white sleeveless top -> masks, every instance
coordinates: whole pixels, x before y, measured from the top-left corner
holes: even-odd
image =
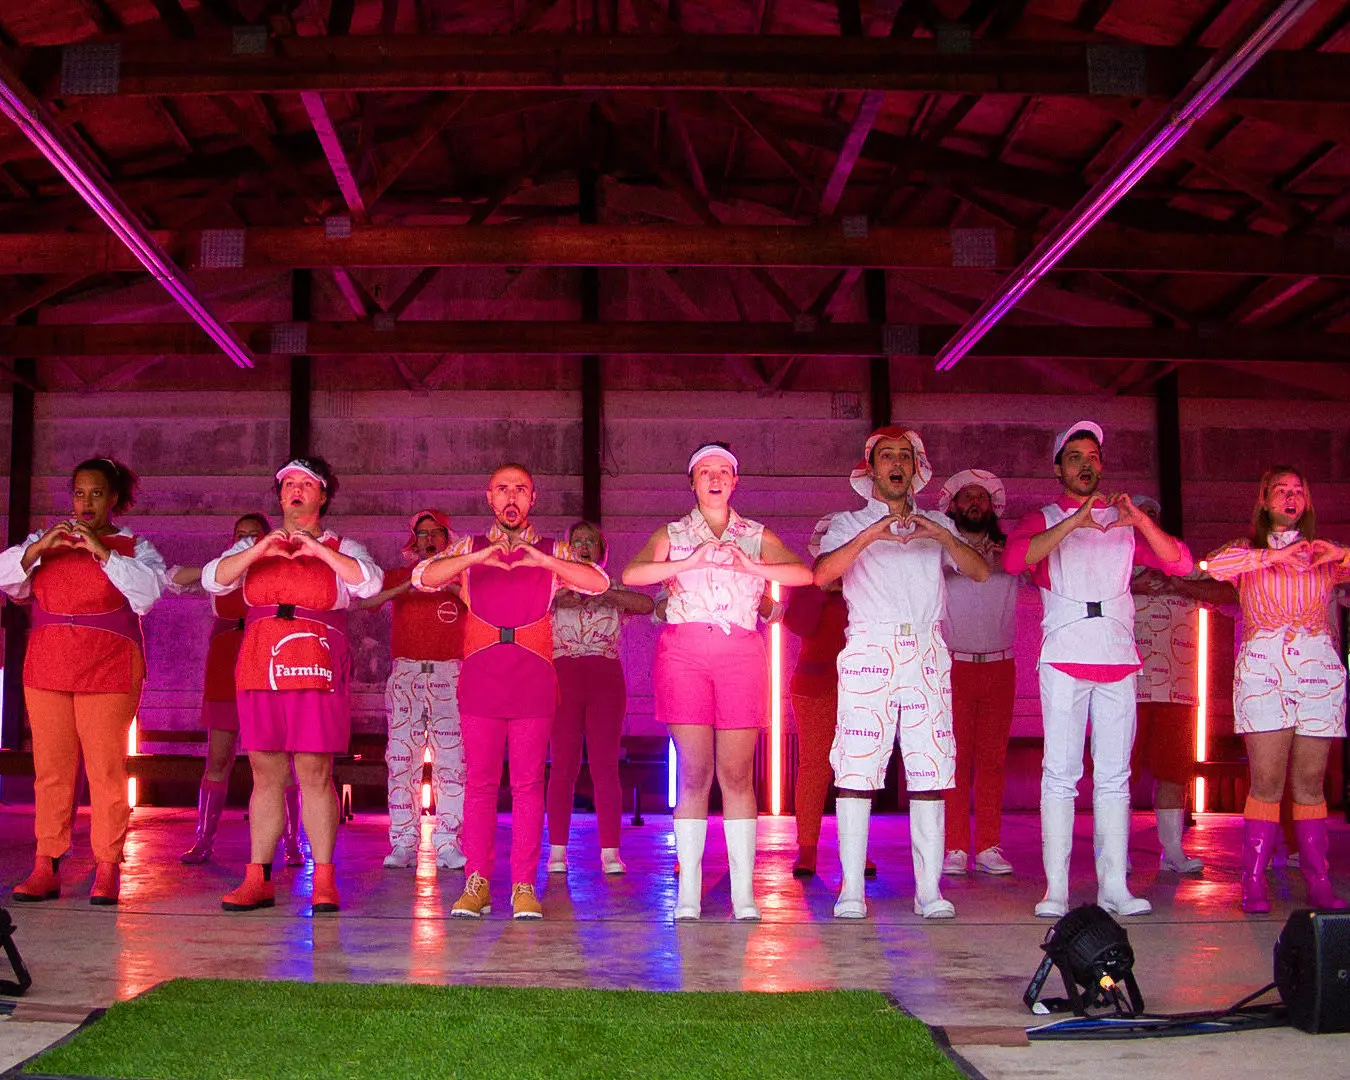
[[[756,629],[757,611],[765,586],[765,579],[730,569],[730,555],[717,559],[727,565],[708,565],[676,575],[668,584],[670,594],[666,615],[667,623],[711,623],[729,634],[733,626],[751,630]],[[669,559],[674,561],[686,558],[704,542],[717,539],[696,505],[689,515],[666,526],[670,547]],[[722,541],[733,541],[753,560],[760,560],[764,525],[742,518],[732,509]]]
[[[1134,638],[1135,607],[1130,590],[1134,561],[1135,529],[1119,528],[1106,531],[1079,529],[1069,534],[1051,553],[1046,561],[1052,587],[1040,590],[1043,602],[1041,662],[1117,665],[1135,665],[1140,661]],[[1047,530],[1073,514],[1053,503],[1042,510]],[[1092,512],[1093,521],[1107,526],[1118,518],[1114,507],[1095,507]]]

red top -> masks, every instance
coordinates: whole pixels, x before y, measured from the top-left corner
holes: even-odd
[[[558,694],[556,677],[552,662],[517,644],[496,644],[478,651],[464,661],[459,684],[459,701],[462,714],[498,718],[544,717],[554,715]],[[463,595],[472,611],[481,619],[496,627],[519,627],[549,617],[555,578],[550,570],[540,567],[514,566],[525,557],[520,549],[500,557],[511,569],[494,565],[475,565],[462,574]],[[539,538],[531,543],[546,554],[557,555],[557,543]],[[491,542],[484,535],[473,539],[472,550],[481,550]]]
[[[1051,583],[1048,559],[1032,565],[1027,560],[1031,539],[1048,528],[1044,512],[1037,510],[1019,520],[1009,536],[1003,555],[1003,567],[1007,573],[1016,575],[1029,570],[1032,582],[1041,589],[1051,590]],[[1081,663],[1052,663],[1051,666],[1073,677],[1102,683],[1119,681],[1140,668],[1142,664],[1124,665]],[[1193,562],[1187,548],[1178,540],[1182,557],[1174,562],[1166,562],[1155,553],[1147,542],[1139,541],[1134,546],[1134,564],[1162,571],[1170,575],[1185,575],[1192,568]],[[1081,504],[1067,494],[1062,494],[1055,504],[1062,510],[1073,511]]]
[[[789,687],[790,693],[805,696],[826,696],[834,694],[837,688],[837,656],[844,649],[848,610],[842,592],[825,590],[812,586],[792,590],[784,620],[786,627],[801,638],[801,647]]]
[[[203,697],[206,701],[234,701],[236,695],[235,674],[237,662],[244,638],[244,630],[231,628],[212,633],[208,644]],[[233,621],[242,620],[247,614],[247,607],[243,595],[243,589],[210,597],[215,618]]]
[[[307,619],[263,618],[247,626],[236,670],[237,685],[240,690],[332,690],[335,662],[328,636],[337,633],[327,626]],[[336,573],[327,563],[315,557],[264,556],[248,568],[240,591],[249,608],[286,604],[319,611],[334,610],[338,596]],[[322,543],[336,552],[341,540],[330,536]]]
[[[464,619],[467,609],[459,597],[449,592],[425,593],[410,589],[392,598],[391,658],[418,661],[440,661],[463,659]],[[387,590],[410,581],[412,567],[402,567],[385,571],[382,589]]]
[[[47,625],[33,628],[27,647],[23,677],[24,686],[54,691],[86,693],[126,693],[132,689],[133,672],[144,668],[137,643],[119,634],[98,628],[64,625]],[[126,598],[109,579],[101,564],[87,551],[64,547],[43,553],[32,575],[32,594],[37,604],[50,613],[68,615],[108,613],[128,606]],[[135,537],[111,535],[100,538],[107,548],[128,558],[134,555]]]

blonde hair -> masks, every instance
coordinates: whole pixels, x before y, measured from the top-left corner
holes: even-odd
[[[1309,485],[1303,473],[1295,467],[1281,464],[1267,469],[1261,477],[1258,498],[1253,512],[1252,525],[1252,545],[1257,548],[1268,548],[1270,534],[1275,527],[1266,505],[1271,489],[1280,477],[1290,475],[1295,476],[1303,487],[1306,503],[1305,511],[1295,524],[1303,539],[1311,541],[1316,538],[1316,517]]]

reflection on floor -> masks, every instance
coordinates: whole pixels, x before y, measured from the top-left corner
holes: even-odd
[[[825,821],[819,876],[802,882],[790,876],[795,834],[792,819],[762,817],[755,889],[765,918],[761,925],[733,923],[720,826],[709,828],[703,921],[674,926],[674,850],[669,818],[649,817],[644,827],[625,826],[622,844],[629,874],[610,878],[600,873],[593,817],[576,815],[568,875],[540,875],[546,919],[533,924],[510,921],[506,873],[507,827],[500,830],[493,914],[478,923],[445,917],[464,880],[460,872],[436,872],[426,836],[418,868],[394,872],[380,867],[387,849],[384,818],[363,816],[341,830],[337,858],[343,913],[312,918],[308,907],[309,869],[276,869],[279,902],[273,911],[229,915],[220,909],[218,897],[236,883],[247,855],[247,825],[236,810],[227,815],[212,864],[184,868],[176,857],[190,843],[193,819],[187,810],[135,810],[119,908],[93,908],[86,901],[92,874],[85,813],[78,818],[75,852],[62,863],[63,896],[55,902],[12,906],[20,948],[35,978],[29,999],[47,1005],[92,1007],[129,997],[166,978],[182,976],[723,990],[789,990],[858,986],[891,992],[923,1020],[936,1025],[1021,1028],[1031,1020],[1020,1000],[1049,924],[1031,915],[1042,890],[1038,821],[1028,814],[1006,819],[1004,851],[1018,871],[1011,879],[979,875],[944,879],[944,893],[957,905],[957,920],[928,924],[911,913],[913,881],[906,817],[874,817],[871,852],[881,871],[868,885],[869,919],[837,922],[830,916],[838,881],[832,818]],[[1135,970],[1151,1011],[1176,1012],[1225,1006],[1271,980],[1271,947],[1289,912],[1303,902],[1303,882],[1280,861],[1271,878],[1275,908],[1269,917],[1244,917],[1237,908],[1240,819],[1207,815],[1187,837],[1188,848],[1206,861],[1203,875],[1184,877],[1159,870],[1151,814],[1134,820],[1132,889],[1152,899],[1155,914],[1125,921],[1137,958]],[[1345,1054],[1346,1039],[1276,1034],[1127,1044],[1158,1075],[1207,1076],[1188,1063],[1204,1048],[1210,1062],[1221,1043],[1228,1068],[1244,1073],[1262,1047],[1300,1047],[1300,1063]],[[1040,1044],[1029,1049],[962,1051],[990,1076],[1052,1075],[1084,1050]],[[32,810],[0,808],[0,882],[15,884],[32,864]],[[1071,887],[1075,903],[1095,899],[1089,817],[1079,816]],[[1332,865],[1350,870],[1350,829],[1332,823]],[[1319,1075],[1341,1075],[1339,1062]]]

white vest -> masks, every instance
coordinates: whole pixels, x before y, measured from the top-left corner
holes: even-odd
[[[728,633],[733,625],[753,631],[756,627],[758,608],[766,584],[763,578],[731,569],[729,554],[718,559],[727,565],[709,565],[678,574],[670,583],[666,619],[668,623],[712,623]],[[689,515],[667,526],[670,561],[688,558],[703,542],[716,539],[697,507]],[[721,540],[733,541],[753,560],[760,560],[764,525],[744,518],[732,511]]]
[[[1048,556],[1047,565],[1051,586],[1040,590],[1043,603],[1041,662],[1116,665],[1137,665],[1140,661],[1134,638],[1134,604],[1130,591],[1136,538],[1134,528],[1118,528],[1105,532],[1081,528],[1069,534]],[[1042,509],[1048,530],[1070,516],[1073,512],[1052,504]],[[1117,519],[1116,509],[1095,507],[1091,514],[1098,524],[1108,525]]]

